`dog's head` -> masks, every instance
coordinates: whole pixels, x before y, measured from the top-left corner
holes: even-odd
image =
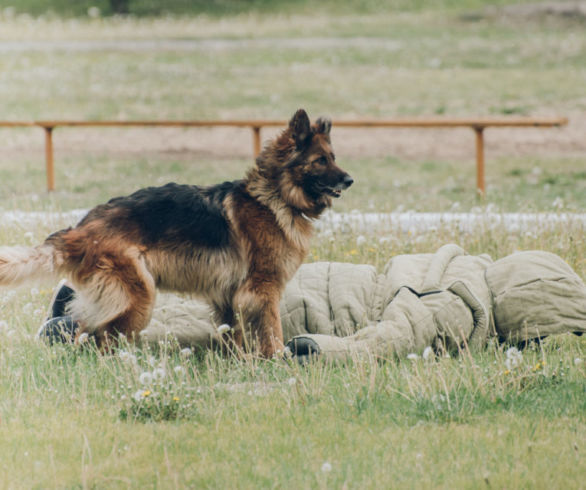
[[[331,205],[331,198],[340,198],[341,192],[354,183],[349,174],[337,165],[330,140],[331,120],[319,117],[312,126],[305,110],[299,109],[290,120],[288,128],[275,140],[265,148],[257,160],[257,166],[262,173],[278,186],[282,197],[287,204],[311,216],[319,215],[325,208]]]

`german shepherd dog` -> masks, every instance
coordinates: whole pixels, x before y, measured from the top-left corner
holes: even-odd
[[[59,231],[49,236],[42,245],[35,247],[0,247],[0,285],[15,285],[30,279],[67,276],[77,293],[68,308],[78,327],[76,336],[86,333],[94,338],[100,349],[105,350],[121,334],[132,340],[150,321],[157,288],[199,295],[209,302],[215,314],[215,321],[233,326],[233,343],[241,348],[245,333],[262,356],[269,358],[284,346],[279,311],[280,297],[286,283],[294,274],[306,256],[312,231],[312,223],[354,180],[337,165],[330,141],[331,121],[319,118],[312,126],[305,111],[301,109],[295,113],[286,129],[265,147],[243,179],[208,187],[170,183],[161,187],[144,188],[126,197],[118,197],[94,208],[74,227]]]

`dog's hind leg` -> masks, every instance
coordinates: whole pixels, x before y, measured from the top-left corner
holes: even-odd
[[[239,289],[234,297],[234,309],[242,315],[241,322],[243,327],[250,330],[250,336],[253,342],[256,343],[261,355],[265,358],[271,358],[278,351],[282,351],[284,347],[279,305],[280,297],[280,288],[272,283],[264,281],[260,278],[256,282],[253,278],[245,282],[243,286]],[[240,329],[235,332],[235,340],[237,344],[242,342],[242,337],[247,334]]]
[[[112,341],[116,342],[119,335],[123,335],[131,342],[147,325],[150,320],[156,295],[154,279],[146,267],[143,259],[137,251],[132,249],[123,254],[102,256],[91,274],[83,281],[75,277],[78,287],[76,297],[70,307],[70,312],[75,320],[81,324],[78,336],[85,332],[93,337],[100,348],[105,349]]]

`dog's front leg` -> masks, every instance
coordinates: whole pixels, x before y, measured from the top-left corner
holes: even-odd
[[[241,327],[249,331],[237,331],[235,335],[235,341],[240,344],[245,343],[249,338],[264,358],[271,358],[277,352],[283,350],[284,346],[279,306],[280,296],[280,287],[270,282],[251,279],[244,284],[236,293],[234,299],[234,308],[241,316]]]

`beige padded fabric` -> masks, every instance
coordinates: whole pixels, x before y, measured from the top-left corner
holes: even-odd
[[[421,353],[426,347],[439,345],[454,351],[463,347],[482,348],[490,337],[496,335],[518,341],[557,333],[586,331],[586,285],[559,256],[545,252],[520,252],[494,262],[487,255],[471,256],[456,245],[446,245],[433,254],[400,255],[391,258],[380,274],[373,266],[325,262],[302,265],[293,279],[287,284],[281,303],[281,315],[285,341],[295,338],[309,339],[317,344],[322,357],[340,359],[351,355],[402,356],[412,352]],[[170,295],[161,295],[154,310],[152,323],[141,335],[145,341],[154,342],[173,336],[183,345],[210,347],[218,337],[209,309],[198,301]]]
[[[580,277],[558,256],[544,251],[530,251],[513,254],[494,263],[487,271],[486,278],[493,295],[494,313],[500,337],[521,340],[568,332],[586,332],[586,287]]]

